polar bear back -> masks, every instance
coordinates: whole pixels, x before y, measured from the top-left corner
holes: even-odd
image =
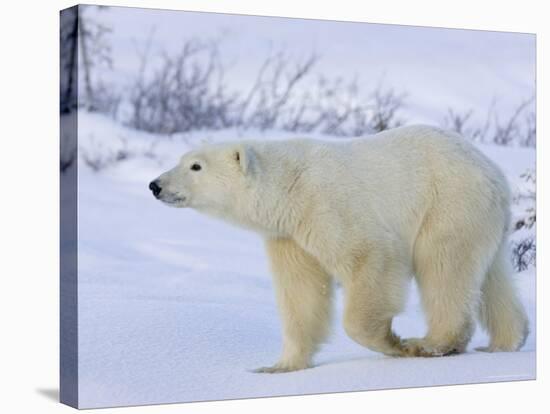
[[[339,251],[338,246],[346,245],[348,250],[369,240],[404,243],[405,247],[411,249],[421,227],[430,215],[449,219],[449,230],[459,231],[463,225],[492,225],[499,231],[507,225],[509,213],[509,190],[504,176],[494,164],[470,143],[456,134],[427,126],[408,126],[382,132],[371,137],[338,141],[328,141],[301,139],[282,141],[252,141],[247,143],[257,154],[260,167],[259,176],[260,187],[256,189],[261,203],[271,207],[268,214],[275,214],[277,222],[300,223],[297,236],[306,247],[313,231],[316,240],[324,238],[327,250]]]

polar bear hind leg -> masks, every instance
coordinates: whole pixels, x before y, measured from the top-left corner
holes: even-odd
[[[421,231],[415,243],[414,260],[415,274],[428,326],[426,337],[404,340],[405,354],[412,356],[441,356],[464,352],[474,332],[475,327],[474,318],[477,312],[481,297],[481,288],[491,261],[495,255],[498,244],[497,238],[487,234],[482,227],[474,224],[459,226],[444,219],[441,215],[437,217],[433,215],[431,221]]]
[[[399,260],[399,254],[377,249],[373,249],[366,252],[359,264],[342,280],[345,292],[344,328],[348,336],[359,344],[377,352],[390,356],[403,356],[400,339],[392,330],[392,318],[403,310],[406,300],[407,289],[410,282],[410,270],[403,260]]]

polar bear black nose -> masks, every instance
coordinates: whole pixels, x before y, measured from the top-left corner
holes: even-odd
[[[161,192],[162,188],[158,185],[158,181],[156,179],[149,184],[149,188],[153,193],[154,196],[158,198],[158,197]]]

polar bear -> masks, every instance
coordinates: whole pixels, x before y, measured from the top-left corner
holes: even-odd
[[[516,351],[524,344],[528,331],[528,321],[511,279],[507,246],[507,230],[510,220],[510,195],[506,180],[499,168],[471,144],[454,133],[420,125],[395,128],[366,138],[337,141],[325,141],[308,139],[247,141],[208,145],[184,155],[178,165],[151,182],[149,186],[156,198],[173,207],[188,207],[260,233],[264,238],[270,260],[283,329],[283,354],[274,366],[259,368],[258,372],[285,372],[311,367],[313,354],[328,334],[334,279],[340,282],[345,296],[343,325],[347,334],[360,345],[390,356],[443,356],[464,351],[473,334],[475,315],[491,337],[485,351]],[[422,338],[402,339],[392,331],[392,318],[403,309],[410,279],[416,279],[428,326],[427,334]]]

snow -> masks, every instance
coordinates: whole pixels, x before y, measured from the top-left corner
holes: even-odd
[[[149,181],[173,165],[181,154],[204,139],[213,141],[240,138],[277,139],[289,135],[276,132],[209,131],[167,137],[158,137],[125,128],[102,116],[80,111],[79,116],[78,238],[79,396],[80,408],[86,408],[330,392],[535,379],[535,269],[517,275],[518,286],[530,316],[531,334],[520,353],[475,353],[474,347],[487,344],[487,336],[478,329],[466,354],[441,358],[389,358],[363,348],[347,337],[341,328],[342,302],[341,291],[337,289],[333,333],[315,358],[313,368],[285,374],[255,374],[251,369],[275,363],[280,352],[281,334],[272,285],[261,240],[258,236],[188,210],[167,208],[152,197],[147,187]],[[514,186],[519,182],[519,175],[535,164],[535,149],[482,146],[482,150],[501,166]],[[395,320],[396,331],[403,336],[421,336],[425,328],[416,292],[413,287],[406,311]],[[129,158],[95,172],[83,162],[82,154],[98,150],[98,157],[115,153],[123,147],[130,153]],[[143,155],[151,148],[154,141],[153,156]]]

